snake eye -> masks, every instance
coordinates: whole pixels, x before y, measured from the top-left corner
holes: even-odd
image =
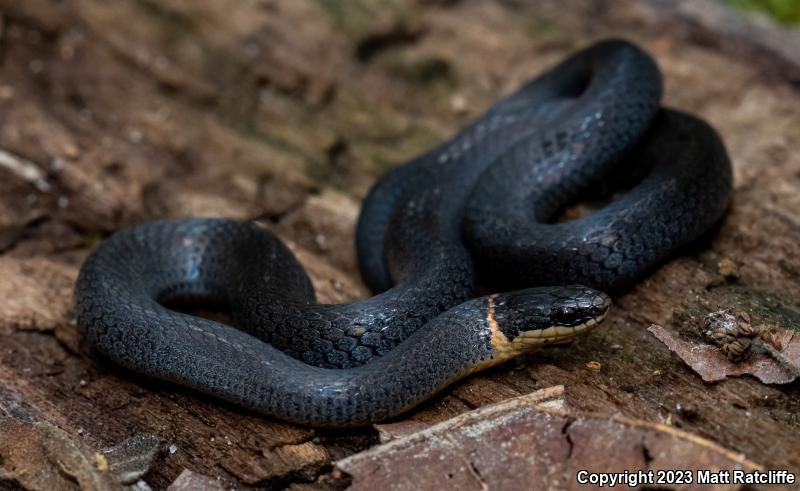
[[[581,286],[559,286],[557,287],[539,287],[519,290],[498,295],[495,300],[495,313],[508,336],[516,336],[518,332],[545,329],[556,326],[573,327],[604,315],[610,304],[610,299],[600,292]]]
[[[572,306],[566,305],[560,305],[556,310],[556,315],[554,320],[559,324],[566,325],[572,325],[576,323],[578,315],[576,311]]]

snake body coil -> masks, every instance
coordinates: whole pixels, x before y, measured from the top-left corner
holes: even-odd
[[[196,389],[289,421],[325,426],[352,426],[384,419],[416,405],[459,378],[545,344],[565,341],[602,321],[611,303],[605,294],[584,286],[541,286],[472,299],[477,272],[491,284],[519,286],[581,284],[610,290],[631,282],[709,228],[724,213],[731,187],[730,163],[714,130],[691,116],[658,108],[662,82],[656,65],[643,51],[623,41],[606,41],[578,53],[498,103],[449,142],[382,177],[366,198],[357,229],[358,257],[365,280],[379,295],[345,305],[316,305],[310,281],[292,253],[271,233],[253,224],[220,219],[187,219],[156,221],[114,234],[87,258],[76,285],[76,311],[80,333],[103,354],[129,369]],[[619,165],[639,165],[648,176],[616,202],[580,220],[548,224],[556,212]],[[227,304],[237,328],[167,309],[164,305],[187,297]]]

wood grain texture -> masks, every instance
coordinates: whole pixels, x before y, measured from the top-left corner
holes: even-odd
[[[307,268],[322,300],[339,302],[366,296],[355,267],[352,236],[359,201],[379,174],[443,140],[505,93],[573,51],[603,37],[622,36],[640,44],[657,59],[665,75],[665,104],[708,118],[723,136],[735,167],[735,194],[730,212],[717,230],[620,297],[605,325],[569,346],[557,347],[462,382],[404,418],[413,429],[439,422],[475,408],[556,385],[564,385],[566,403],[573,411],[609,414],[666,424],[708,439],[763,466],[799,471],[800,386],[767,386],[748,376],[707,384],[646,329],[655,323],[687,339],[700,339],[703,315],[723,308],[744,309],[757,321],[796,331],[800,315],[800,104],[797,87],[784,69],[764,70],[776,62],[729,40],[735,35],[634,0],[504,1],[359,0],[355,1],[103,0],[0,0],[0,150],[38,167],[48,188],[0,166],[0,489],[113,488],[121,485],[104,472],[95,454],[139,434],[155,435],[163,441],[145,481],[152,489],[165,489],[187,470],[231,488],[337,488],[349,484],[331,473],[333,462],[378,444],[378,430],[334,432],[312,430],[270,420],[170,385],[157,383],[119,369],[83,349],[72,322],[70,286],[84,257],[98,241],[116,229],[159,217],[195,214],[259,219],[289,242]],[[738,278],[730,279],[717,265],[727,259],[738,265]]]

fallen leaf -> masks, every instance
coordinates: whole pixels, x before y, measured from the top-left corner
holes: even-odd
[[[707,382],[721,381],[730,376],[752,375],[764,383],[773,384],[784,384],[792,382],[796,377],[791,371],[766,353],[754,353],[745,360],[735,363],[729,360],[718,346],[681,339],[669,330],[659,325],[653,324],[647,329],[657,338],[676,354]],[[800,360],[800,339],[790,331],[784,331],[779,334],[779,342],[784,347],[781,353],[789,359]]]

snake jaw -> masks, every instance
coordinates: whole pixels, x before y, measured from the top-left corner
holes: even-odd
[[[561,343],[569,341],[575,337],[596,327],[606,318],[607,311],[597,317],[591,318],[580,324],[573,326],[555,326],[547,328],[521,332],[511,343],[517,342],[525,344],[532,344],[537,346],[547,344]]]
[[[504,301],[498,299],[499,295],[490,295],[487,300],[487,313],[486,318],[491,334],[491,340],[492,348],[495,354],[494,363],[500,363],[524,353],[530,353],[545,345],[565,343],[580,335],[598,326],[605,319],[611,305],[611,299],[606,295],[584,287],[579,287],[582,293],[592,295],[581,311],[587,314],[582,317],[580,322],[574,324],[565,322],[549,321],[549,325],[541,327],[528,325],[511,327],[503,324],[520,323],[519,319],[514,319],[512,311]],[[554,305],[554,309],[558,311],[558,306]],[[509,331],[510,336],[505,331]]]
[[[504,337],[493,337],[492,344],[495,351],[503,361],[507,360],[525,353],[529,353],[547,345],[567,343],[576,337],[597,327],[605,318],[607,314],[603,314],[599,317],[590,319],[584,323],[574,326],[555,326],[544,329],[540,329],[522,332],[511,341]]]

